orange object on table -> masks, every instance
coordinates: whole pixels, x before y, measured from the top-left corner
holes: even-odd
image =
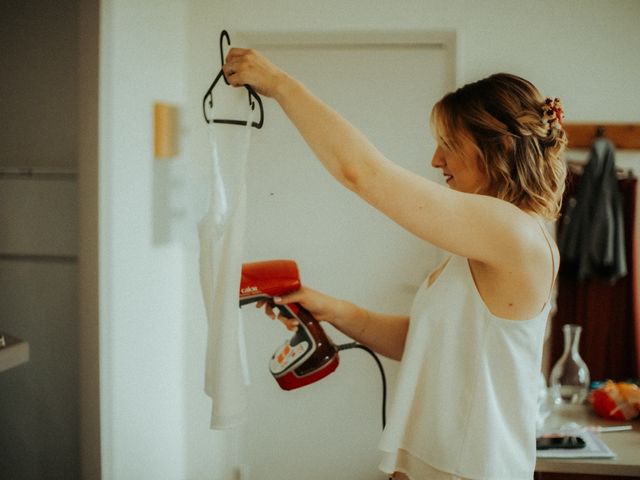
[[[610,380],[590,393],[589,400],[596,414],[606,419],[624,421],[636,418],[640,413],[640,389],[637,385],[623,382],[617,383]]]

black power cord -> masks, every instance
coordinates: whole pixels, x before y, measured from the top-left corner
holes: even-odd
[[[351,349],[360,349],[365,351],[369,353],[374,359],[378,366],[381,375],[383,391],[382,408],[382,426],[384,430],[386,423],[386,401],[387,393],[386,378],[383,366],[377,355],[373,351],[367,347],[356,342],[336,346],[339,351]]]

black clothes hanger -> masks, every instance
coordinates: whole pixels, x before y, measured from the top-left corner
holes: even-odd
[[[219,119],[213,117],[213,90],[221,77],[228,86],[229,84],[221,69],[205,94],[203,100],[203,112],[206,123],[220,123],[247,126],[247,121],[228,119]],[[258,129],[262,128],[264,119],[263,105],[260,96],[248,85],[244,85],[248,92],[248,100],[252,110],[255,110],[256,101],[260,109],[260,117],[259,122],[252,122],[251,126]],[[230,38],[227,30],[222,30],[220,38],[220,52],[221,64],[224,64],[224,59],[223,42],[226,38],[227,45],[230,46]]]

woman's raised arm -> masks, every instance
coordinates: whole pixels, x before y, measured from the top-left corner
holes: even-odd
[[[523,212],[512,204],[492,197],[455,191],[407,170],[390,161],[356,128],[335,111],[310,92],[304,85],[275,66],[254,50],[234,48],[229,51],[223,70],[230,84],[237,87],[248,84],[261,94],[275,99],[301,134],[316,156],[337,180],[404,228],[421,238],[447,251],[496,266],[508,265],[521,257],[511,258],[526,248],[527,221],[523,219]]]

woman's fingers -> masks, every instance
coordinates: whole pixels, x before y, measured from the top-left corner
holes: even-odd
[[[265,300],[261,300],[256,303],[256,308],[264,308],[266,315],[273,320],[277,320],[281,321],[288,330],[294,331],[298,328],[299,322],[296,318],[289,318],[280,312],[276,316],[276,312],[274,310],[275,305],[270,301]]]
[[[228,52],[226,58],[226,62],[228,62],[233,59],[240,58],[246,55],[252,50],[243,48],[236,47],[232,47]]]
[[[236,75],[236,70],[238,67],[234,67],[234,65],[229,63],[225,63],[222,68],[224,73],[224,75],[228,83],[234,86],[239,86],[238,83],[238,79]]]
[[[265,58],[255,51],[250,49],[232,48],[228,53],[223,66],[223,71],[228,82],[235,87],[249,85],[253,87],[257,93],[271,97],[274,93],[278,84],[282,76],[282,72]]]
[[[303,286],[299,289],[293,292],[286,295],[274,297],[273,301],[277,305],[281,305],[293,303],[303,303],[307,298],[309,293],[314,291]]]
[[[265,300],[260,300],[256,302],[256,308],[260,309],[264,307],[265,311],[265,314],[271,318],[272,319],[276,319],[275,314],[273,310],[273,305],[272,303]]]
[[[289,331],[296,331],[299,325],[299,321],[294,318],[290,319],[280,315],[278,318],[285,326]]]
[[[274,320],[277,318],[273,309],[273,305],[271,303],[267,303],[265,306],[265,311],[268,317]]]

